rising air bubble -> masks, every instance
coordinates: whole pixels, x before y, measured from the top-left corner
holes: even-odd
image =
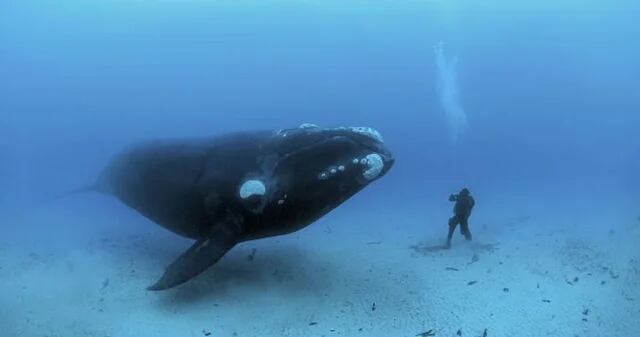
[[[436,61],[438,81],[438,92],[441,106],[445,113],[449,124],[450,132],[453,141],[457,142],[459,136],[467,125],[467,116],[460,102],[458,85],[457,80],[457,57],[447,59],[444,53],[443,43],[441,42],[436,45],[434,49]]]

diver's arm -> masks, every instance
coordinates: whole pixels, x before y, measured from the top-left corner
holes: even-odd
[[[451,194],[449,197],[449,201],[454,202],[458,200],[458,196],[454,194]]]

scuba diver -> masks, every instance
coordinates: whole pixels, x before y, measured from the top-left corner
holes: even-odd
[[[467,188],[463,188],[457,195],[455,194],[450,195],[449,200],[450,201],[455,203],[453,211],[455,215],[449,219],[449,231],[445,248],[450,249],[451,247],[451,242],[454,231],[458,224],[460,225],[460,233],[465,236],[465,239],[470,241],[472,238],[471,232],[469,230],[468,219],[475,204],[475,201]]]

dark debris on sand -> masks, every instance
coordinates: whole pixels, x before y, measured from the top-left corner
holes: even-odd
[[[479,261],[479,257],[475,252],[472,257],[470,262],[467,264],[473,264]]]
[[[107,288],[110,282],[109,278],[108,277],[103,280],[101,290],[103,290]]]
[[[583,322],[587,322],[588,321],[587,317],[589,314],[590,310],[591,309],[588,308],[584,309],[582,313],[583,317],[582,320]]]
[[[420,337],[424,337],[435,336],[435,331],[434,333],[433,329],[429,329],[431,330],[417,334],[416,336]]]
[[[253,248],[251,252],[247,257],[248,262],[249,261],[253,261],[255,258],[255,257],[257,250],[256,248]]]

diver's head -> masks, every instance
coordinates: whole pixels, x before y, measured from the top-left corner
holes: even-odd
[[[470,191],[466,188],[464,188],[458,193],[463,196],[467,196],[470,195]]]

